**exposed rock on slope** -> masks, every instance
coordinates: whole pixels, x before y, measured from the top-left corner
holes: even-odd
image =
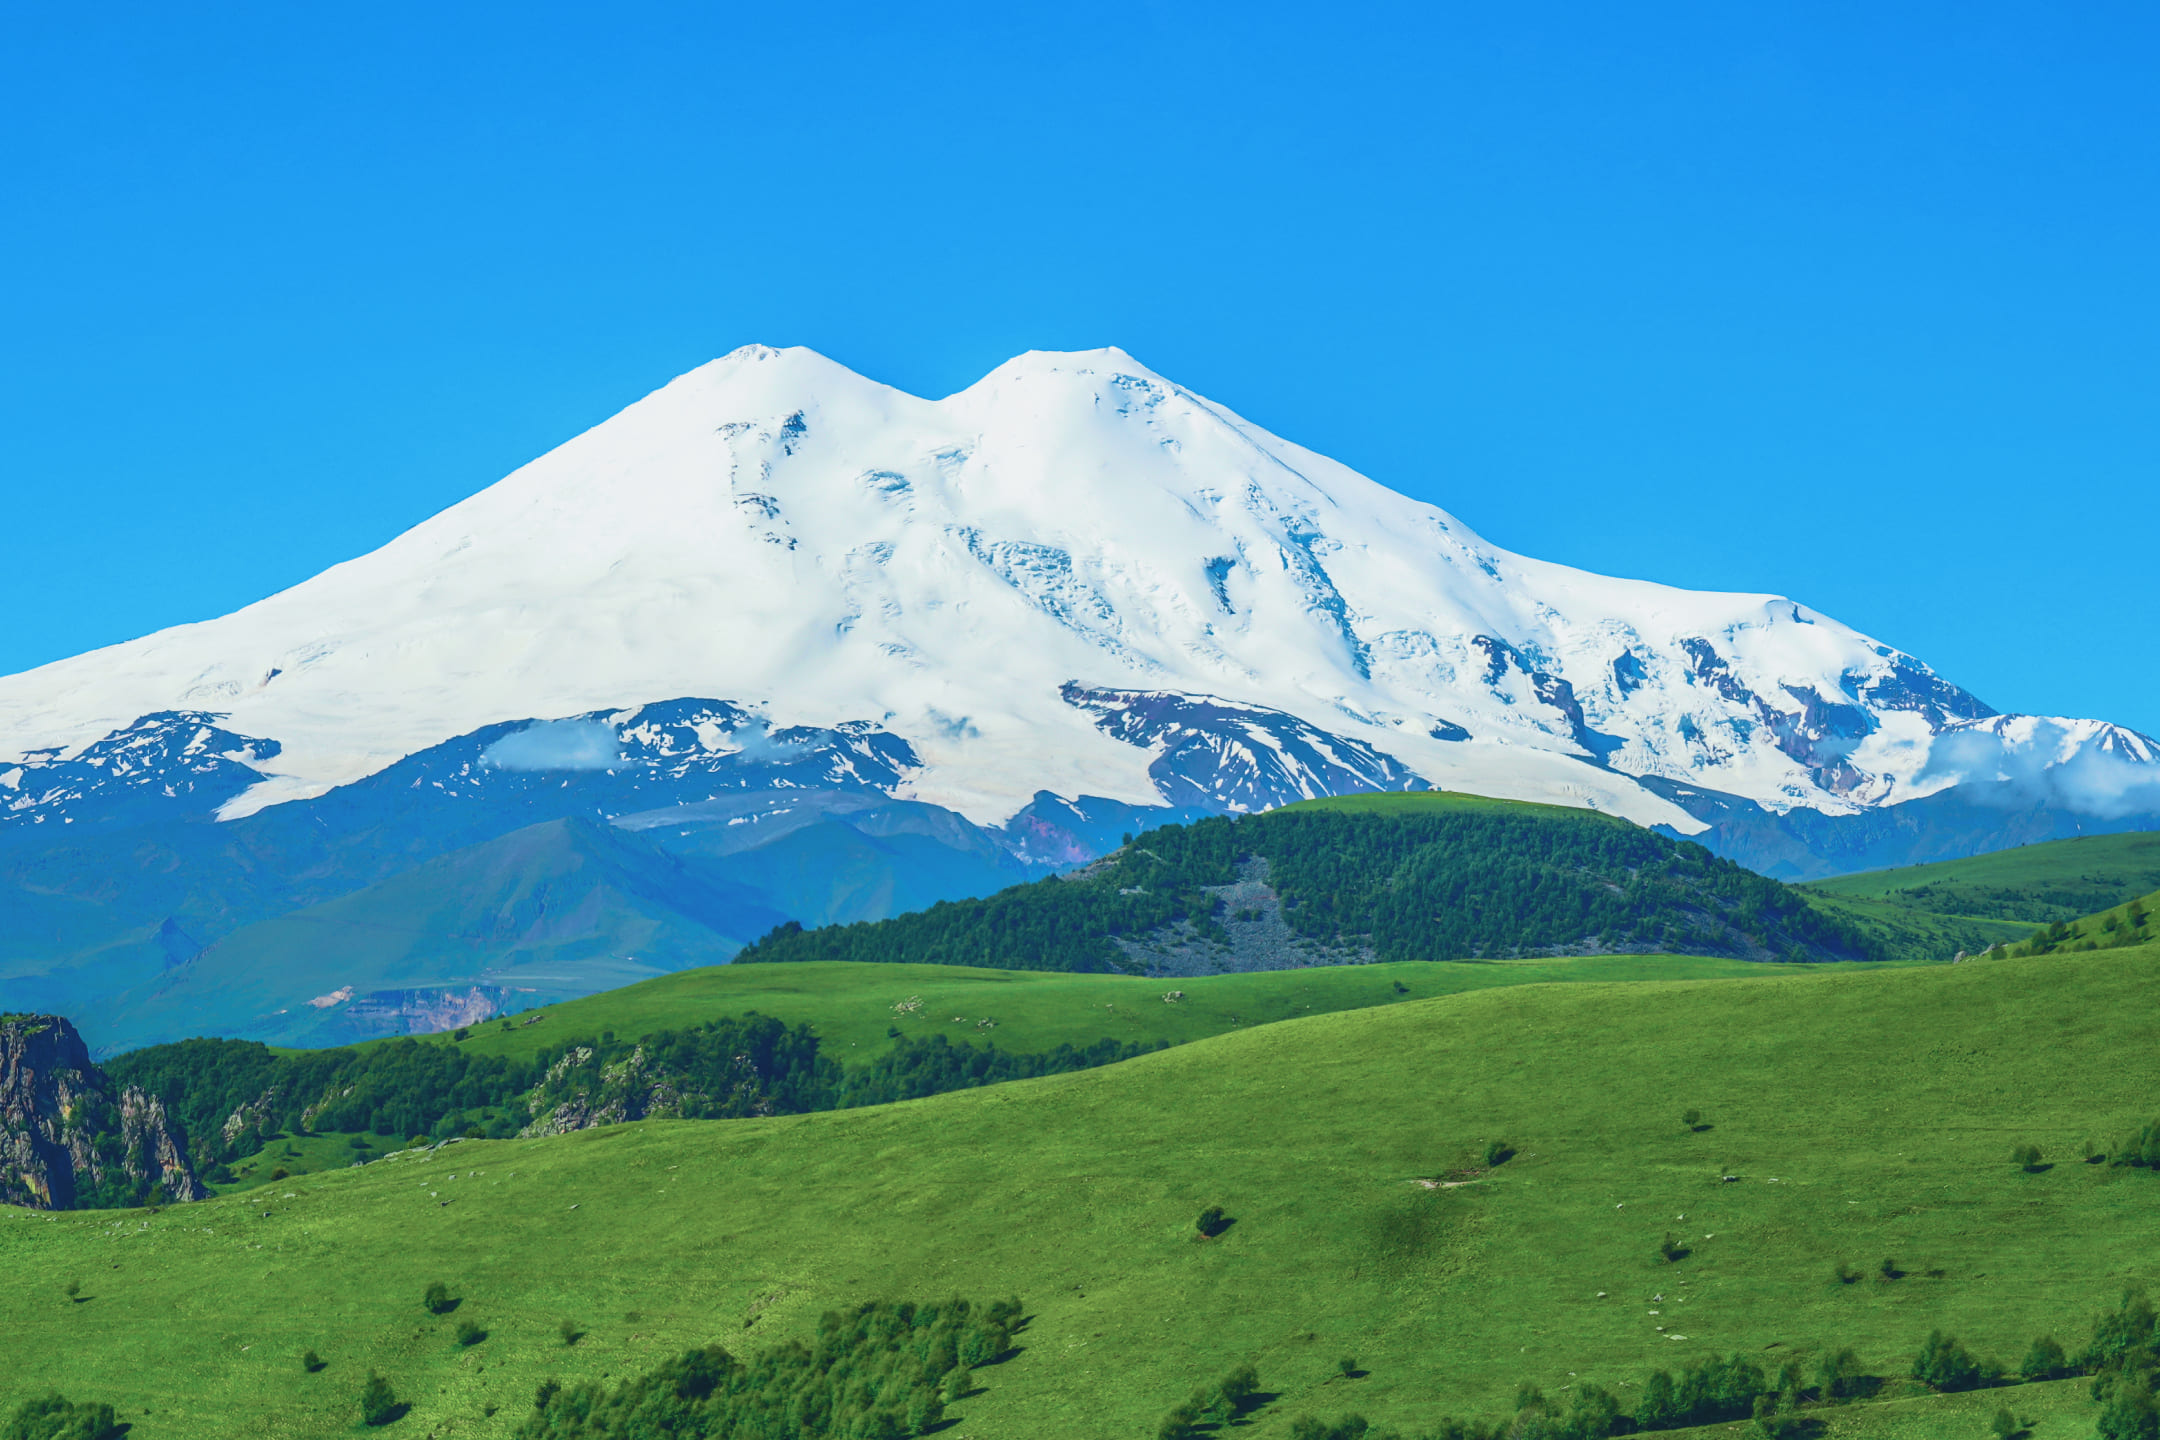
[[[118,1092],[91,1061],[81,1037],[66,1019],[42,1014],[0,1017],[0,1202],[53,1210],[165,1200],[199,1200],[209,1194],[191,1167],[180,1128],[171,1122],[161,1101],[132,1086]]]

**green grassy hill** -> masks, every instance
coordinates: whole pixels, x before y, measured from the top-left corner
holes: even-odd
[[[1690,845],[1596,812],[1422,792],[1307,802],[1244,817],[1221,816],[1151,830],[1083,871],[875,923],[777,930],[743,951],[738,960],[965,964],[998,968],[1188,976],[1332,963],[1663,951],[1791,961],[1917,958],[1929,949],[1878,926],[1864,931],[1844,913]]]
[[[223,1130],[234,1111],[274,1089],[281,1117],[354,1082],[350,1070],[333,1070],[337,1056],[370,1056],[413,1044],[455,1051],[468,1062],[513,1061],[531,1065],[574,1044],[627,1042],[755,1013],[815,1029],[822,1052],[853,1071],[874,1063],[904,1043],[942,1037],[962,1046],[1028,1056],[1069,1046],[1174,1044],[1272,1021],[1504,985],[1591,980],[1758,977],[1763,967],[1723,958],[1659,955],[1579,957],[1526,961],[1340,966],[1207,977],[1171,984],[1134,977],[879,964],[730,965],[683,972],[469,1029],[410,1039],[374,1041],[340,1052],[268,1052],[318,1064],[306,1076],[254,1074],[248,1067],[217,1103],[193,1103],[205,1064],[182,1064],[187,1090],[175,1087],[173,1061],[204,1043],[152,1047],[106,1063],[109,1076],[160,1095],[190,1132],[190,1151],[201,1169],[227,1158],[232,1178],[213,1170],[211,1184],[222,1193],[253,1188],[281,1169],[290,1177],[349,1166],[404,1141],[335,1132],[352,1118],[334,1111],[311,1122],[328,1134],[283,1130],[260,1145],[227,1146]],[[531,1118],[521,1107],[483,1104],[436,1133],[457,1134],[469,1119],[519,1129]],[[210,1042],[220,1056],[213,1068],[245,1067],[250,1046]],[[423,1133],[436,1125],[436,1114],[425,1110],[410,1123]]]
[[[1626,1397],[1648,1368],[1736,1350],[1772,1364],[1849,1343],[1876,1373],[1896,1376],[1935,1326],[2015,1365],[2036,1332],[2074,1344],[2126,1282],[2152,1278],[2160,1224],[2160,1175],[2073,1160],[2160,1112],[2145,1054],[2160,946],[1844,974],[1761,966],[1753,983],[1692,980],[1504,986],[1244,1028],[1104,1069],[870,1109],[748,1121],[641,1123],[534,1141],[470,1142],[155,1214],[0,1215],[0,1310],[10,1322],[0,1407],[51,1387],[116,1404],[136,1439],[357,1433],[355,1400],[368,1367],[380,1367],[415,1408],[390,1434],[507,1436],[543,1377],[622,1379],[694,1344],[756,1345],[807,1334],[820,1310],[872,1297],[1022,1296],[1032,1320],[945,1433],[954,1437],[1144,1437],[1187,1391],[1249,1361],[1272,1399],[1244,1435],[1285,1440],[1294,1415],[1355,1412],[1409,1427],[1449,1413],[1500,1417],[1525,1379],[1555,1394],[1594,1380]],[[1977,1437],[2002,1394],[2037,1421],[2036,1440],[2088,1436],[2094,1415],[2082,1382],[1832,1412],[1829,1433]],[[427,1315],[419,1297],[438,1278],[463,1298],[453,1317]],[[1192,1217],[1216,1203],[1235,1220],[1216,1240],[1195,1240]],[[2027,1174],[2008,1155],[2028,1142],[2062,1164]],[[1497,1138],[1519,1153],[1489,1171],[1480,1158]],[[455,1344],[457,1319],[488,1331],[481,1344]],[[1659,1257],[1668,1234],[1691,1252],[1674,1264]],[[310,1346],[329,1363],[316,1375],[297,1363]]]
[[[1942,915],[2015,922],[2026,928],[2093,915],[2160,888],[2160,833],[2129,833],[2052,841],[1959,860],[1867,872],[1808,884],[1806,891],[1840,898],[1881,901]]]

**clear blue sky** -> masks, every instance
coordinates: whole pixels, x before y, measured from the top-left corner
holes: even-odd
[[[1536,556],[1690,586],[1782,591],[1918,654],[2001,708],[2104,716],[2160,733],[2160,162],[2160,12],[2148,4],[1208,6],[1141,1],[1119,5],[0,5],[1,672],[231,609],[386,540],[691,366],[747,341],[806,344],[903,389],[946,394],[1020,349],[1121,345],[1164,373]]]

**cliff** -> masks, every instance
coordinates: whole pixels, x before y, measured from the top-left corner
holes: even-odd
[[[161,1101],[134,1086],[118,1090],[92,1062],[79,1034],[66,1018],[46,1015],[0,1015],[0,1202],[42,1209],[91,1208],[207,1198],[208,1193],[190,1164],[182,1131],[168,1116]]]

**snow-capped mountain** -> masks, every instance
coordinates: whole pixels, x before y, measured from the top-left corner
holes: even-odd
[[[1599,807],[1692,833],[1703,824],[1672,797],[1675,781],[1780,811],[1859,812],[1977,778],[2055,767],[2160,775],[2151,739],[2098,722],[2004,717],[1906,654],[1782,597],[1694,592],[1591,574],[1501,551],[1454,518],[1263,430],[1114,350],[1019,356],[958,395],[927,401],[865,379],[812,352],[749,346],[700,368],[383,547],[240,611],[0,680],[0,786],[15,825],[78,818],[98,795],[138,807],[212,802],[227,820],[348,785],[420,751],[509,722],[549,721],[496,761],[530,773],[639,764],[641,706],[703,696],[735,718],[685,730],[683,744],[717,757],[748,752],[791,730],[883,737],[877,788],[999,825],[1040,795],[1251,809],[1306,793],[1426,784]]]

